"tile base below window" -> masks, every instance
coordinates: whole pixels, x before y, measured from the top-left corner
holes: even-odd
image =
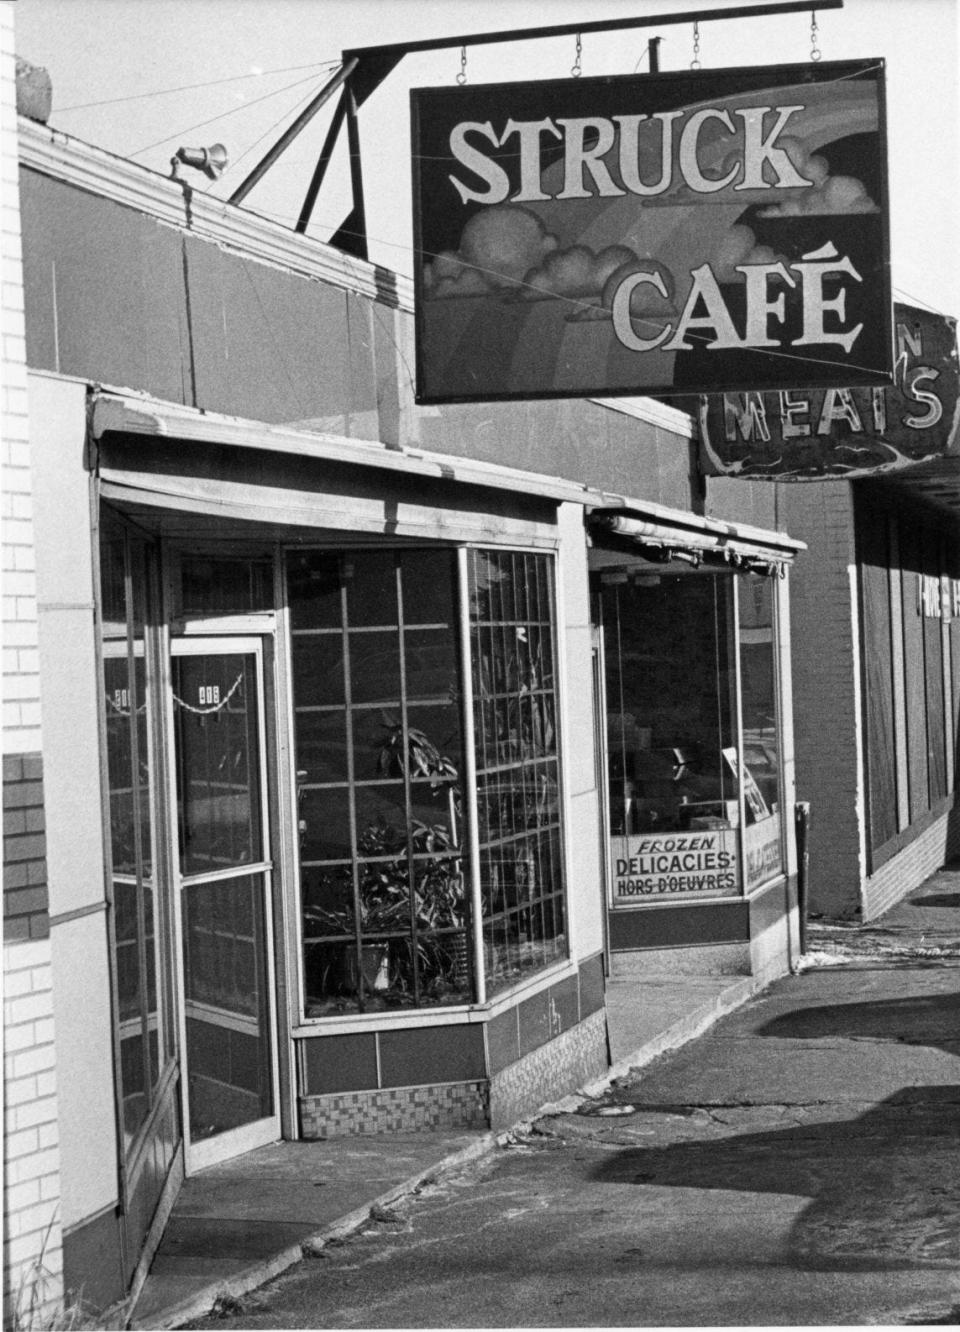
[[[604,1076],[609,1067],[605,1010],[601,1009],[567,1031],[496,1074],[490,1084],[490,1126],[495,1130],[502,1130],[535,1113],[543,1105],[569,1094],[588,1082]]]
[[[305,1096],[300,1098],[302,1137],[313,1140],[362,1134],[425,1132],[452,1129],[487,1128],[489,1121],[487,1086],[483,1081],[465,1083]]]

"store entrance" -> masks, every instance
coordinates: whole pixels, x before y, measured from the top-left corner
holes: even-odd
[[[178,942],[177,971],[184,1075],[182,1081],[187,1174],[280,1137],[270,904],[273,869],[269,836],[262,644],[258,638],[196,639],[173,643],[171,677],[175,834],[175,860]]]

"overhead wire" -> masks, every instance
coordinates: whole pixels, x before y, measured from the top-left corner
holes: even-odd
[[[330,60],[300,66],[261,71],[253,71],[233,76],[165,89],[158,89],[147,92],[64,107],[56,107],[56,114],[61,114],[161,96],[207,88],[251,78],[263,78],[276,74],[333,68],[339,64],[339,60]]]
[[[130,153],[129,157],[135,157],[175,140],[195,130],[224,119],[232,115],[245,110],[271,98],[300,87],[305,83],[313,83],[315,79],[311,76],[296,81],[261,97],[229,109],[219,114],[176,131],[155,142],[138,149]]]

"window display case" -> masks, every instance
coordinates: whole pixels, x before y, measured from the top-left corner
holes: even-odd
[[[766,576],[670,565],[662,568],[638,560],[603,573],[596,582],[604,643],[609,826],[614,906],[686,897],[725,897],[749,890],[780,872],[780,750],[777,706],[773,578]]]

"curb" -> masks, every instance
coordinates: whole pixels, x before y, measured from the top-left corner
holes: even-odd
[[[219,1298],[226,1296],[237,1298],[259,1287],[299,1262],[316,1254],[330,1240],[342,1238],[356,1230],[369,1218],[372,1210],[395,1202],[441,1172],[448,1171],[490,1154],[499,1144],[499,1135],[490,1132],[464,1148],[452,1153],[366,1202],[298,1242],[280,1251],[271,1257],[251,1264],[240,1272],[211,1282],[208,1287],[160,1313],[151,1314],[146,1323],[133,1317],[124,1325],[133,1332],[164,1332],[208,1315]]]

